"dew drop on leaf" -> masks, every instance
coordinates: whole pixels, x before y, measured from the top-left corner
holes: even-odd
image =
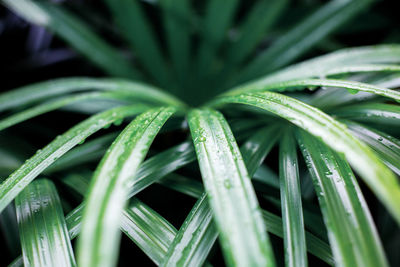
[[[225,179],[224,182],[224,187],[228,189],[230,189],[232,187],[231,183],[229,179]]]
[[[354,94],[353,95],[358,93],[359,91],[355,89],[347,88],[346,89],[350,94]]]

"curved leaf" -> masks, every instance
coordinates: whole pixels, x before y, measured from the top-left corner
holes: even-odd
[[[347,106],[341,108],[335,109],[332,113],[337,116],[341,118],[349,119],[364,122],[390,125],[391,126],[400,126],[400,106],[398,105],[387,104],[379,103],[365,103],[367,104],[362,104]]]
[[[22,248],[24,265],[27,266],[75,266],[75,260],[60,201],[57,192],[53,183],[48,180],[42,179],[33,182],[20,193],[15,201]]]
[[[188,116],[189,124],[203,179],[209,199],[221,237],[221,241],[226,260],[228,264],[246,265],[257,264],[273,266],[274,262],[273,256],[262,220],[257,201],[250,179],[236,143],[227,123],[221,114],[216,111],[205,109],[191,111]]]
[[[331,250],[328,244],[323,241],[311,233],[306,231],[305,236],[307,246],[307,250],[312,254],[317,257],[329,264],[333,266],[335,262],[331,254]],[[265,210],[262,211],[265,223],[269,232],[279,237],[284,238],[283,226],[282,228],[283,223],[282,219],[278,216]]]
[[[63,98],[59,100],[54,101],[45,103],[31,108],[26,109],[18,113],[10,115],[10,116],[0,120],[0,131],[24,121],[30,119],[34,117],[57,109],[68,105],[82,101],[88,100],[101,99],[123,99],[127,97],[127,95],[120,92],[105,92],[101,93],[89,93],[68,97]]]
[[[324,142],[338,152],[344,154],[349,162],[369,186],[376,195],[384,204],[400,225],[400,206],[396,204],[400,202],[400,187],[399,182],[394,175],[368,147],[349,133],[345,126],[319,110],[293,98],[278,93],[270,92],[264,92],[262,93],[246,93],[235,96],[228,96],[217,99],[211,104],[218,105],[232,103],[244,104],[254,106],[266,110],[284,118],[294,124],[304,129]]]
[[[14,172],[5,180],[0,185],[0,212],[36,177],[44,170],[60,157],[75,146],[84,141],[87,137],[101,129],[115,122],[119,122],[125,117],[134,115],[143,110],[143,107],[136,107],[128,106],[126,107],[120,107],[110,110],[104,112],[91,117],[75,126],[63,134],[59,136],[54,140],[24,163],[21,167]]]
[[[152,157],[145,161],[141,164],[139,169],[136,174],[134,181],[128,185],[130,187],[129,194],[129,198],[135,195],[153,183],[159,180],[166,175],[173,172],[178,169],[187,164],[194,161],[196,157],[193,146],[190,142],[184,142],[177,146],[173,147],[158,154]]]
[[[142,64],[146,69],[158,83],[164,86],[170,86],[171,82],[169,69],[162,55],[161,46],[160,48],[159,42],[153,32],[145,14],[141,7],[141,3],[137,1],[123,1],[103,0],[110,10],[122,36],[126,39],[133,48],[134,51]]]
[[[192,14],[189,1],[185,0],[160,0],[160,5],[163,10],[163,18],[165,26],[164,30],[165,30],[168,43],[169,54],[170,54],[175,71],[175,73],[180,82],[181,90],[184,89],[187,81],[188,69],[190,68],[191,50],[191,42],[190,37],[191,31],[190,26],[190,21]]]
[[[37,101],[50,98],[56,96],[79,91],[90,90],[98,90],[121,91],[130,94],[131,99],[144,101],[146,103],[155,103],[167,105],[182,105],[182,103],[174,97],[153,86],[121,79],[109,78],[96,78],[75,77],[71,78],[62,78],[33,84],[14,89],[8,92],[0,94],[0,111],[6,110],[12,108],[19,107],[22,105],[31,104]]]
[[[218,235],[218,232],[215,225],[212,221],[212,212],[208,204],[207,196],[204,192],[190,212],[172,243],[169,247],[168,252],[163,261],[162,266],[202,266]]]
[[[82,233],[79,240],[78,263],[82,266],[106,266],[115,264],[118,248],[120,219],[129,191],[128,181],[133,179],[137,171],[139,165],[144,158],[151,144],[161,127],[171,115],[175,112],[175,108],[171,107],[164,107],[148,111],[139,116],[127,126],[112,145],[110,149],[103,158],[96,171],[90,187],[84,214],[82,225]]]
[[[353,174],[349,166],[342,156],[335,153],[322,143],[303,131],[299,131],[298,138],[305,160],[311,175],[320,204],[332,249],[337,264],[343,266],[388,266],[376,229],[364,198]]]
[[[297,80],[273,84],[263,85],[262,83],[258,84],[252,84],[248,86],[240,87],[234,90],[227,93],[228,95],[232,95],[243,92],[273,91],[279,91],[279,92],[296,89],[300,89],[310,87],[312,88],[317,86],[328,87],[333,87],[344,88],[350,91],[350,93],[356,93],[359,91],[371,93],[394,99],[398,102],[400,102],[400,92],[394,90],[383,88],[369,84],[352,81],[337,80],[331,79],[307,79],[303,80]]]
[[[400,140],[386,134],[377,130],[349,121],[345,121],[345,122],[352,134],[370,146],[379,156],[391,170],[400,176]]]
[[[307,266],[305,235],[300,187],[297,156],[294,138],[290,132],[286,132],[283,136],[280,142],[279,162],[280,184],[282,214],[284,235],[285,257],[286,266]]]
[[[133,198],[129,207],[124,210],[121,226],[121,230],[139,247],[157,264],[159,265],[165,257],[169,247],[170,247],[178,231],[166,220],[148,206],[134,198]]]
[[[111,75],[122,77],[137,78],[141,76],[139,72],[130,65],[122,56],[119,52],[108,44],[97,35],[81,20],[63,8],[42,1],[20,0],[2,0],[2,3],[25,19],[32,23],[43,26],[49,29],[59,36],[94,63]]]
[[[307,250],[312,254],[329,264],[334,266],[334,261],[331,253],[329,245],[325,242],[312,234],[306,231],[305,234],[306,236]],[[173,185],[171,188],[168,184],[164,184],[168,187],[182,193],[196,198],[200,198],[203,191],[203,187],[201,183],[191,179],[184,177],[180,176],[177,179],[174,177],[169,178]],[[263,217],[268,231],[269,232],[279,237],[283,238],[283,225],[282,221],[280,217],[269,212],[265,210],[262,210]]]
[[[242,146],[240,150],[244,161],[246,165],[250,177],[254,176],[254,175],[278,139],[279,135],[279,128],[275,126],[267,127],[259,130],[248,139],[246,141]]]
[[[400,63],[400,45],[396,44],[390,45],[383,45],[369,46],[343,49],[321,56],[295,64],[276,72],[254,81],[254,83],[261,83],[266,85],[269,84],[298,79],[317,77],[325,77],[330,71],[342,68],[350,68],[354,65],[372,64],[391,63]]]
[[[310,16],[303,21],[299,23],[287,33],[276,41],[266,50],[255,58],[241,73],[239,80],[242,81],[253,79],[259,76],[277,69],[293,61],[309,49],[344,23],[356,15],[362,10],[371,4],[372,0],[353,0],[351,1],[332,1],[327,3]]]

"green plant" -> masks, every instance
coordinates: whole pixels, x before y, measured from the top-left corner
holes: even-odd
[[[59,5],[26,0],[2,0],[4,4],[31,22],[47,27],[111,76],[120,78],[64,78],[26,86],[0,94],[0,111],[8,112],[0,121],[0,130],[53,110],[66,107],[75,112],[90,112],[91,116],[56,138],[19,167],[13,150],[4,149],[1,171],[16,170],[0,184],[0,211],[14,212],[11,202],[15,200],[24,264],[29,265],[69,266],[76,264],[70,239],[79,235],[76,250],[78,266],[110,266],[116,264],[121,230],[157,264],[165,266],[208,265],[207,258],[218,237],[227,265],[254,266],[275,266],[275,259],[267,231],[284,239],[284,258],[287,266],[307,266],[307,251],[329,264],[343,266],[388,266],[379,236],[353,171],[365,182],[398,224],[400,220],[400,156],[399,126],[400,122],[400,92],[391,89],[399,86],[400,44],[345,49],[284,68],[372,2],[367,0],[329,2],[274,42],[264,53],[252,54],[263,36],[287,5],[287,1],[257,1],[238,28],[240,34],[234,42],[228,43],[225,38],[239,1],[207,0],[204,18],[194,17],[188,1],[159,1],[169,56],[167,62],[139,2],[105,0],[118,26],[118,30],[136,54],[137,64],[133,65],[95,33],[79,18]],[[134,196],[155,182],[198,200],[179,230]],[[34,179],[38,177],[57,178],[85,200],[64,217],[55,186],[47,179]],[[188,141],[145,158],[157,134],[180,131],[188,134]],[[275,144],[279,145],[279,180],[263,162]],[[91,135],[113,124],[117,126],[129,120],[122,133],[99,136],[84,143]],[[271,205],[281,209],[281,217],[260,207],[256,193]],[[300,188],[312,182],[325,226],[310,192]],[[193,31],[201,28],[196,55],[191,49]],[[194,178],[198,175],[191,164],[197,158],[204,185]],[[186,167],[194,177],[186,177],[176,171]],[[221,45],[226,46],[223,64],[219,58]],[[101,158],[95,172],[90,171],[90,164]],[[297,156],[297,143],[307,166]],[[91,109],[87,103],[102,103]],[[23,264],[19,257],[13,264]]]

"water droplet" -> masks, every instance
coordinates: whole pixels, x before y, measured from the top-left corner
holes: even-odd
[[[382,142],[383,140],[382,136],[381,138],[380,136],[378,139],[379,142]]]
[[[80,145],[84,143],[85,141],[85,139],[82,139],[78,144]]]
[[[117,119],[116,122],[115,120],[113,124],[116,126],[118,126],[122,124],[123,120],[123,118],[119,118],[121,119]]]
[[[349,93],[352,94],[357,94],[359,91],[355,89],[347,88],[346,88]]]
[[[206,141],[206,137],[202,136],[200,137],[199,137],[198,141],[201,142],[205,142]]]
[[[229,179],[225,179],[224,182],[224,187],[228,189],[230,189],[232,187],[231,183]]]

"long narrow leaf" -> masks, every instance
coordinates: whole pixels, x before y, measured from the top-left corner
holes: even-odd
[[[152,157],[141,164],[141,165],[135,176],[135,178],[130,185],[129,198],[135,195],[153,183],[159,180],[166,175],[173,172],[181,167],[186,165],[189,163],[194,161],[196,157],[193,146],[188,142],[184,142],[184,143],[164,151]]]
[[[295,64],[255,81],[257,83],[262,81],[265,85],[269,84],[298,79],[311,78],[318,78],[327,76],[331,71],[343,68],[350,68],[355,65],[369,64],[396,63],[400,63],[400,45],[395,44],[393,45],[385,45],[369,46],[353,48],[347,48],[325,55],[301,62],[302,63]]]
[[[394,99],[398,102],[400,102],[400,92],[394,90],[383,88],[369,84],[352,81],[337,80],[331,79],[307,79],[303,80],[297,80],[272,84],[265,85],[261,82],[262,83],[254,83],[244,87],[240,87],[228,93],[229,94],[235,94],[239,92],[246,92],[269,91],[290,91],[294,89],[301,89],[309,87],[310,88],[318,86],[325,87],[331,87],[344,88],[348,90],[353,94],[359,91],[371,93]]]
[[[197,56],[197,68],[199,77],[201,78],[208,74],[211,68],[216,52],[224,38],[233,18],[236,9],[238,5],[239,0],[227,0],[223,1],[215,0],[209,0],[206,9],[206,14],[204,20],[201,45],[198,49]]]
[[[285,257],[286,266],[307,266],[305,235],[302,207],[301,194],[300,188],[296,147],[294,139],[290,132],[286,132],[280,142],[280,158],[279,162],[280,176],[280,184],[281,198],[282,214],[284,235]]]
[[[276,41],[263,53],[255,58],[243,71],[239,79],[241,82],[252,79],[277,69],[293,61],[325,37],[335,30],[345,22],[349,20],[370,4],[373,0],[354,0],[350,1],[332,1],[326,4],[318,10],[312,15],[296,26],[286,34]]]
[[[213,244],[218,235],[218,232],[215,225],[212,221],[212,212],[208,204],[207,196],[204,192],[196,203],[170,246],[167,254],[162,265],[163,266],[201,266],[204,262],[211,248],[209,244]]]
[[[81,94],[76,96],[66,97],[59,100],[53,101],[36,106],[25,110],[0,120],[0,131],[24,121],[45,113],[49,112],[68,105],[82,101],[88,100],[103,99],[123,99],[127,97],[127,95],[120,92],[105,92],[101,93],[91,93]]]
[[[273,256],[261,217],[256,197],[245,166],[233,136],[225,120],[221,114],[215,111],[205,109],[201,110],[194,110],[189,113],[189,124],[203,178],[217,225],[221,235],[221,241],[227,262],[231,264],[245,265],[254,264],[273,266],[274,262]]]
[[[147,19],[139,1],[121,0],[123,1],[105,0],[104,1],[110,9],[119,29],[121,29],[121,33],[130,44],[142,64],[155,80],[161,85],[170,87],[170,72],[162,55],[159,43],[152,31],[151,26]]]
[[[168,249],[176,235],[177,231],[172,225],[156,212],[139,200],[135,198],[132,198],[128,207],[124,209],[120,227],[122,232],[126,234],[150,259],[157,264],[161,264],[166,254]],[[83,196],[89,187],[89,180],[80,175],[71,175],[64,178],[62,181],[75,191]],[[75,216],[75,225],[80,224],[81,217],[78,218],[76,215],[82,211],[82,205],[73,213]],[[77,229],[77,227],[70,224],[68,225]],[[67,222],[72,220],[68,220],[71,217],[68,217]],[[74,236],[76,236],[77,232],[74,232]]]
[[[335,262],[331,254],[329,245],[311,233],[306,231],[305,234],[307,249],[309,252],[327,263],[333,266]],[[277,236],[283,238],[284,234],[282,225],[283,225],[282,219],[278,216],[265,210],[262,211],[268,231]]]
[[[339,153],[343,153],[352,166],[360,175],[376,195],[384,204],[400,225],[400,206],[396,204],[400,202],[400,187],[399,182],[394,175],[368,147],[353,136],[349,132],[343,125],[319,110],[293,98],[278,93],[270,92],[264,92],[262,93],[247,93],[234,96],[226,96],[215,100],[214,105],[230,103],[236,103],[254,106],[271,112],[279,116],[304,129],[313,135],[321,139],[328,145]]]
[[[78,261],[81,266],[90,266],[111,265],[115,264],[118,248],[120,219],[126,200],[129,190],[128,181],[134,178],[139,165],[144,158],[151,144],[161,127],[171,115],[175,112],[175,108],[171,107],[167,108],[162,107],[157,109],[151,110],[144,113],[131,122],[118,137],[104,157],[96,171],[89,192],[82,225],[82,234],[79,241],[79,252]]]
[[[81,20],[63,8],[55,5],[52,5],[42,1],[20,0],[2,0],[3,4],[30,22],[48,28],[67,42],[90,60],[109,74],[115,76],[131,78],[140,78],[141,74],[135,69],[121,56],[119,52],[108,44],[97,35]]]
[[[247,168],[250,177],[254,176],[257,170],[278,139],[279,135],[279,128],[272,126],[274,127],[267,127],[259,130],[254,134],[242,145],[241,149],[242,156]]]
[[[56,191],[54,184],[48,180],[41,179],[32,183],[18,195],[15,201],[23,254],[24,266],[75,266],[75,260],[61,205],[60,200]]]
[[[330,251],[330,247],[327,243],[310,233],[306,231],[305,235],[306,235],[307,250],[312,254],[329,264],[334,266],[334,261]],[[185,177],[180,176],[176,181],[174,177],[169,180],[174,180],[172,188],[169,184],[165,184],[166,186],[184,194],[197,198],[201,197],[203,191],[203,187],[201,183],[192,180]],[[279,237],[283,238],[283,226],[282,219],[278,216],[273,214],[265,210],[262,210],[263,217],[268,231],[269,232]]]
[[[239,27],[238,31],[240,36],[227,48],[227,61],[231,64],[235,64],[239,63],[247,57],[257,45],[261,39],[276,20],[281,13],[288,2],[287,0],[260,0],[255,3],[242,23]]]
[[[160,4],[163,10],[163,15],[165,26],[165,30],[168,43],[169,52],[171,56],[175,71],[175,74],[180,81],[180,85],[183,89],[186,84],[188,72],[190,65],[189,65],[191,57],[190,52],[190,20],[191,18],[190,1],[186,0],[161,0]]]
[[[345,121],[346,125],[348,126],[350,131],[358,138],[370,146],[379,156],[385,163],[387,165],[391,168],[393,172],[400,176],[400,140],[386,134],[377,130],[349,121]]]
[[[111,143],[117,137],[117,133],[110,133],[80,145],[71,150],[59,159],[46,169],[44,173],[50,173],[68,169],[69,168],[87,163],[96,160],[100,159],[104,154]]]
[[[62,78],[38,83],[14,89],[8,92],[0,94],[0,111],[6,110],[24,105],[31,104],[44,99],[48,99],[52,97],[74,92],[88,90],[98,90],[102,91],[106,90],[113,91],[120,91],[129,93],[130,99],[145,101],[142,103],[156,103],[166,105],[181,105],[179,100],[157,88],[152,86],[121,79],[105,78],[94,78],[74,77],[72,78]]]
[[[310,172],[323,214],[336,263],[342,266],[386,266],[388,265],[375,227],[367,206],[353,174],[349,166],[342,156],[338,155],[321,142],[303,131],[299,131],[298,138],[304,157]]]
[[[162,262],[177,233],[176,229],[162,217],[157,213],[146,205],[136,199],[132,199],[129,208],[125,209],[121,225],[122,231],[130,237],[132,241],[134,241],[158,266]]]
[[[37,176],[44,170],[60,157],[74,147],[86,139],[87,137],[101,129],[117,121],[121,121],[124,117],[131,116],[143,111],[143,107],[135,107],[129,106],[127,107],[120,107],[110,110],[104,112],[94,116],[80,123],[58,137],[24,163],[19,169],[14,172],[4,181],[0,185],[0,212]]]
[[[367,104],[362,104],[347,106],[332,111],[333,114],[341,118],[354,120],[362,122],[367,122],[371,123],[384,124],[397,127],[400,125],[400,106],[398,105],[387,104],[379,103],[365,103]]]

